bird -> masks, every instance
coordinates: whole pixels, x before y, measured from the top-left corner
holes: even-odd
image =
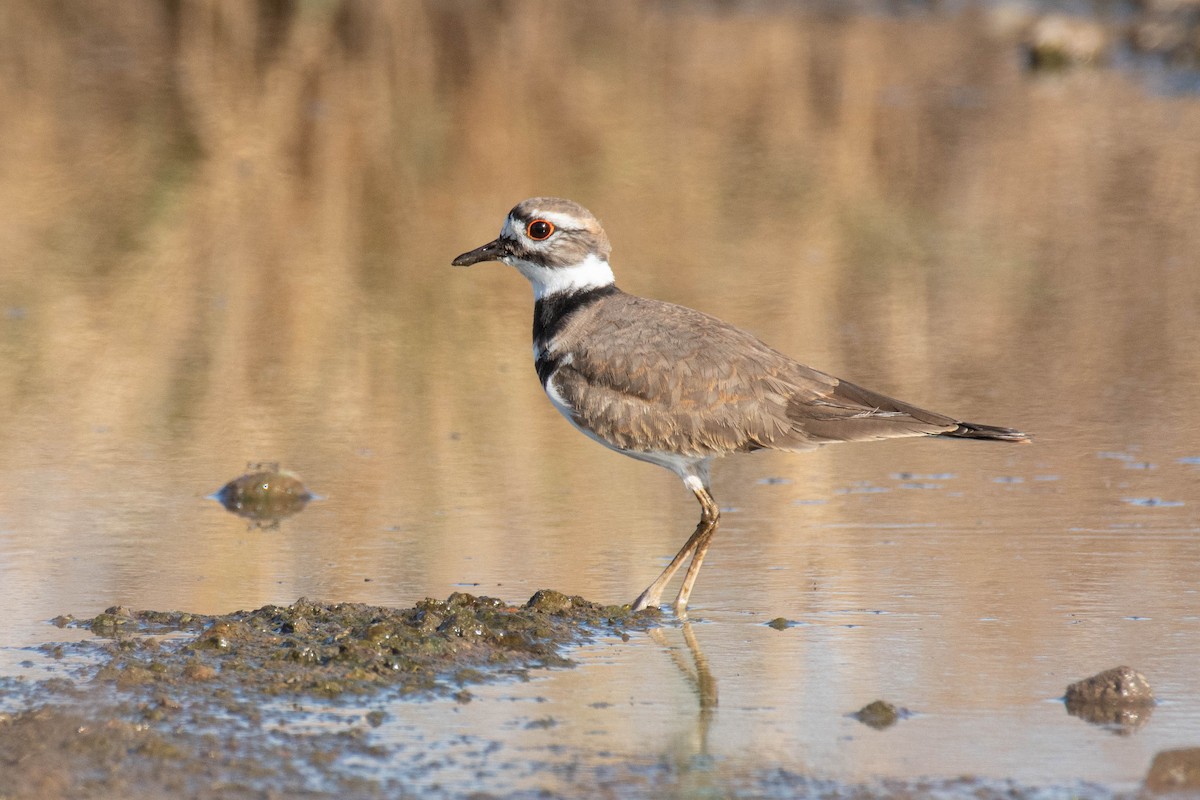
[[[611,242],[597,218],[581,205],[563,198],[533,197],[518,203],[508,214],[496,239],[452,259],[455,267],[495,261],[515,268],[533,286],[533,351],[536,374],[553,407],[583,434],[618,453],[666,468],[678,476],[699,502],[701,513],[696,529],[660,575],[630,604],[633,611],[660,606],[663,592],[686,559],[691,558],[673,605],[674,614],[685,619],[691,593],[721,517],[710,484],[711,465],[719,456],[763,450],[806,451],[831,443],[924,436],[1016,442],[1030,442],[1031,436],[1013,428],[966,422],[905,403],[801,364],[743,329],[691,308],[624,292],[617,287],[610,263]]]

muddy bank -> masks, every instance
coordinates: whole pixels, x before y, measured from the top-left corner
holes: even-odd
[[[455,593],[445,601],[427,599],[406,610],[348,603],[328,604],[302,599],[288,607],[272,606],[218,616],[112,608],[90,620],[69,620],[66,624],[88,628],[103,640],[74,645],[77,650],[99,656],[101,664],[92,680],[126,689],[149,687],[165,693],[202,686],[207,694],[221,689],[240,694],[291,694],[330,698],[385,690],[395,696],[448,694],[468,700],[467,685],[508,675],[521,675],[531,668],[568,666],[571,662],[560,652],[564,646],[599,635],[625,636],[625,630],[651,627],[661,618],[657,609],[632,614],[627,606],[605,606],[544,589],[522,606],[511,606],[498,599]]]
[[[352,796],[368,798],[394,795],[385,781],[358,776],[345,769],[328,769],[332,763],[352,758],[383,759],[385,751],[368,743],[362,728],[323,734],[296,734],[262,728],[248,706],[239,717],[219,715],[209,708],[180,709],[169,704],[159,707],[172,713],[162,715],[151,713],[152,707],[133,700],[103,705],[45,705],[12,714],[0,714],[0,798],[162,798],[166,797],[247,798]]]
[[[817,778],[779,766],[751,770],[717,761],[691,765],[641,753],[623,756],[580,751],[550,760],[523,751],[515,758],[502,756],[504,732],[473,738],[450,749],[429,740],[401,743],[382,735],[398,703],[428,701],[431,713],[444,714],[472,701],[470,687],[489,681],[529,678],[531,669],[571,666],[569,646],[600,637],[629,638],[631,633],[675,622],[654,610],[631,615],[627,607],[604,606],[552,591],[540,591],[523,607],[457,592],[445,601],[427,600],[407,609],[308,601],[217,616],[112,608],[86,621],[61,616],[56,625],[91,630],[95,638],[40,648],[56,666],[54,678],[37,682],[3,679],[0,688],[0,798],[190,797],[217,798],[418,797],[434,792],[443,797],[639,797],[690,796],[696,792],[727,797],[923,797],[931,795],[1012,798],[1083,795],[1119,797],[1099,786],[1023,787],[1010,782],[971,778],[914,782],[886,780],[862,786]],[[468,791],[428,782],[432,773],[478,771]],[[572,788],[530,789],[531,776]]]
[[[372,770],[371,762],[385,763],[389,750],[371,742],[369,733],[388,716],[377,706],[394,700],[451,696],[461,704],[471,701],[470,685],[507,678],[525,678],[531,669],[572,665],[563,648],[600,636],[628,637],[627,631],[655,626],[662,617],[656,609],[632,614],[627,607],[608,607],[544,589],[522,607],[457,592],[445,601],[427,600],[406,609],[309,601],[218,615],[111,608],[91,619],[57,618],[55,625],[90,629],[96,639],[43,646],[43,653],[58,662],[57,677],[39,683],[7,679],[0,687],[6,713],[0,714],[0,798],[114,797],[404,797],[404,787]],[[337,730],[313,730],[301,709],[304,703],[339,701],[349,720]],[[368,697],[376,710],[354,711]]]
[[[860,800],[942,797],[978,800],[1013,800],[1080,797],[1132,800],[1134,793],[1120,794],[1091,783],[1060,787],[1025,787],[1010,781],[973,778],[919,781],[883,780],[865,785],[851,785],[780,768],[747,771],[710,764],[697,769],[639,755],[614,761],[583,756],[567,763],[522,765],[522,769],[548,773],[577,787],[569,791],[515,789],[503,780],[485,779],[468,792],[422,786],[420,758],[372,743],[369,722],[336,733],[296,734],[235,719],[220,725],[218,717],[192,712],[179,724],[152,724],[128,719],[131,709],[120,706],[83,712],[61,707],[44,707],[0,718],[0,797],[27,800],[58,798],[155,798],[170,797],[224,800],[291,798],[401,798],[434,796],[452,798],[644,798],[709,796],[731,798],[820,798]],[[461,768],[469,770],[474,762],[465,758]]]
[[[456,739],[452,748],[439,741],[398,742],[383,734],[398,703],[423,702],[431,714],[452,715],[474,699],[469,688],[488,681],[528,679],[533,669],[571,667],[570,646],[603,637],[629,640],[630,634],[678,623],[652,609],[632,615],[628,607],[608,606],[543,589],[522,606],[464,593],[402,609],[304,600],[219,616],[113,607],[91,619],[57,618],[55,625],[88,629],[95,638],[40,648],[55,665],[53,679],[0,682],[0,799],[183,798],[405,798],[435,794],[452,798],[554,798],[570,796],[641,798],[703,794],[733,798],[921,798],[932,795],[1015,799],[1054,796],[1122,797],[1100,786],[1033,787],[987,778],[849,784],[813,776],[778,765],[755,770],[704,758],[692,765],[641,752],[622,756],[578,750],[547,759],[530,752],[504,757],[504,733]],[[478,774],[468,790],[440,786],[434,774]],[[701,690],[700,715],[711,719],[716,707],[714,689],[707,707]],[[526,726],[558,724],[546,714]],[[565,788],[546,789],[547,776]],[[698,669],[704,659],[693,649]]]

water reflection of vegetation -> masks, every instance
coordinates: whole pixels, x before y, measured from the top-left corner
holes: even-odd
[[[994,40],[978,16],[911,19],[815,17],[784,9],[743,16],[632,4],[458,7],[416,2],[391,4],[179,4],[148,9],[117,3],[101,18],[39,2],[7,6],[3,136],[5,262],[26,265],[0,278],[8,304],[40,311],[23,327],[38,345],[20,345],[10,320],[5,348],[21,347],[23,358],[5,361],[7,402],[54,386],[69,395],[109,397],[131,415],[150,408],[184,426],[217,397],[259,396],[264,406],[299,389],[331,408],[340,375],[359,383],[356,353],[366,342],[404,341],[435,363],[488,330],[454,331],[433,315],[450,229],[541,187],[568,186],[622,231],[623,257],[661,266],[639,277],[647,292],[689,301],[774,276],[762,313],[817,350],[838,347],[825,323],[850,315],[873,346],[864,369],[886,376],[892,346],[929,354],[909,374],[954,370],[936,341],[1017,366],[1033,336],[1056,342],[1039,365],[1049,393],[1067,393],[1096,367],[1077,352],[1105,352],[1105,368],[1135,377],[1148,369],[1194,370],[1192,304],[1168,302],[1195,293],[1194,271],[1182,269],[1198,246],[1194,210],[1200,203],[1196,104],[1145,99],[1117,76],[1074,76],[1054,85],[1023,83],[1008,42]],[[1099,293],[1078,290],[1099,283],[1158,305],[1154,327],[1110,313]],[[67,383],[50,364],[91,362],[103,345],[107,361],[151,368],[85,372]],[[417,378],[355,391],[405,390],[421,403],[422,365],[404,360]],[[363,351],[375,368],[392,366],[404,353],[377,343]],[[126,329],[117,346],[87,334],[99,319]],[[466,409],[429,417],[436,436]],[[685,258],[701,255],[685,285],[677,280]],[[379,308],[379,318],[355,318],[362,300]],[[780,320],[779,298],[790,298],[793,310]],[[618,52],[596,47],[599,40],[623,42]]]
[[[1142,537],[1105,527],[1095,536],[1063,537],[1124,481],[1062,446],[1081,430],[1101,430],[1102,450],[1190,435],[1192,391],[1200,371],[1200,222],[1200,107],[1193,98],[1149,98],[1121,74],[1103,70],[1032,79],[982,15],[811,16],[790,7],[564,3],[125,3],[85,6],[24,0],[0,5],[0,408],[10,501],[3,524],[23,552],[55,555],[98,542],[79,538],[84,529],[118,545],[67,565],[20,555],[11,574],[25,586],[93,582],[102,597],[129,583],[197,598],[195,607],[220,608],[278,574],[376,540],[407,503],[482,522],[467,535],[431,515],[407,518],[401,559],[437,586],[458,579],[465,541],[477,563],[551,562],[552,541],[573,557],[560,567],[564,583],[596,580],[597,530],[614,531],[654,553],[653,530],[620,530],[623,499],[651,482],[633,467],[601,496],[591,480],[608,462],[560,456],[561,420],[510,424],[543,402],[523,349],[529,311],[504,277],[451,284],[444,265],[465,233],[493,232],[495,210],[544,191],[580,197],[617,233],[631,291],[682,302],[742,323],[814,364],[936,406],[948,397],[981,413],[1019,406],[1045,435],[1055,494],[1028,495],[1011,529],[937,539],[948,588],[962,619],[937,632],[955,659],[995,657],[1009,668],[1029,654],[1097,644],[1064,634],[1051,602],[1092,610],[1194,585],[1194,536]],[[356,498],[337,510],[337,536],[314,536],[293,562],[242,549],[198,551],[192,530],[146,542],[141,516],[94,524],[92,506],[47,515],[46,492],[109,499],[145,485],[95,455],[132,454],[154,478],[192,486],[175,471],[258,440],[293,463],[334,465]],[[861,575],[862,549],[814,547],[787,566],[816,579],[875,586]],[[554,500],[541,491],[547,480],[570,487],[578,517],[551,531],[529,510]],[[1010,639],[981,636],[973,611],[992,608],[1003,584],[1005,613],[1023,622]],[[800,541],[795,516],[755,520],[757,542]],[[825,497],[861,476],[824,480],[841,461],[820,461],[804,496]],[[1144,496],[1186,497],[1185,479],[1164,468]],[[163,585],[178,575],[163,564],[204,572],[202,588]],[[834,502],[806,510],[806,524],[844,521]],[[969,529],[975,511],[946,508],[938,526]],[[1048,553],[1001,573],[1011,546]],[[944,707],[960,688],[921,674]],[[1136,565],[1154,580],[1129,582],[1113,564]],[[791,676],[796,663],[775,661],[763,671]],[[341,586],[363,576],[339,564]]]

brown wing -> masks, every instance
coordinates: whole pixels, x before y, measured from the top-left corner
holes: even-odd
[[[620,293],[585,308],[560,333],[560,350],[573,353],[552,377],[554,388],[573,410],[576,422],[617,447],[634,451],[659,450],[699,456],[767,448],[800,450],[831,442],[936,434],[956,429],[956,420],[904,404],[799,364],[744,331],[692,309]]]

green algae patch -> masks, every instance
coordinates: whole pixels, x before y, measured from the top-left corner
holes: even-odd
[[[218,616],[111,608],[92,619],[71,623],[103,637],[101,664],[94,678],[126,689],[140,686],[183,687],[201,683],[247,693],[311,695],[324,698],[386,690],[405,694],[459,695],[464,686],[506,675],[520,675],[532,668],[571,666],[562,648],[603,635],[624,636],[627,629],[642,629],[656,625],[662,616],[655,610],[632,613],[627,606],[605,606],[555,591],[540,590],[523,606],[513,606],[495,598],[456,593],[444,601],[426,599],[405,610],[352,603],[322,603],[302,598],[290,606],[270,606]]]

